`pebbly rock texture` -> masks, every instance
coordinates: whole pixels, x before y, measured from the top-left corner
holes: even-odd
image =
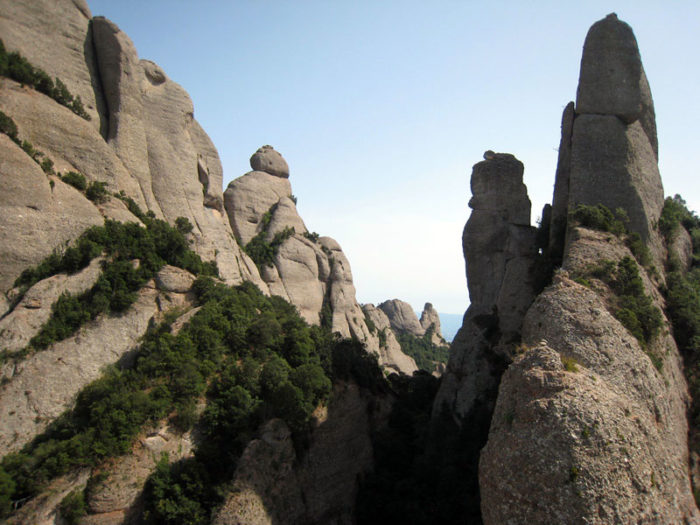
[[[317,414],[317,420],[311,435],[309,448],[301,458],[296,457],[289,429],[282,420],[270,420],[261,431],[261,437],[249,443],[240,460],[233,481],[233,489],[212,521],[214,525],[298,523],[319,524],[323,523],[352,524],[358,479],[372,468],[373,456],[370,433],[384,422],[388,414],[387,400],[377,399],[353,383],[339,383],[334,386],[332,400],[326,411]]]
[[[447,345],[441,333],[441,328],[439,315],[431,303],[425,303],[420,319],[420,325],[426,333],[432,326],[431,342],[436,345]]]
[[[396,299],[392,299],[379,304],[378,308],[384,312],[391,324],[392,329],[398,332],[406,332],[420,338],[425,332],[425,328],[421,324],[409,303]]]
[[[666,252],[655,225],[663,205],[663,191],[656,163],[657,149],[653,105],[632,30],[612,14],[592,27],[585,42],[575,114],[568,105],[562,123],[562,143],[555,187],[549,252],[555,262],[560,258],[563,268],[555,274],[553,284],[537,297],[523,320],[521,353],[502,377],[488,440],[481,454],[478,473],[484,524],[557,522],[597,524],[618,523],[700,523],[689,477],[687,408],[689,401],[681,358],[665,318],[659,333],[642,346],[613,315],[620,306],[614,289],[595,277],[590,268],[610,260],[613,264],[632,255],[623,240],[612,234],[561,224],[578,203],[625,209],[630,218],[630,229],[640,235],[650,249],[657,268],[663,268]],[[637,267],[645,293],[661,313],[665,302],[658,286],[664,277]],[[672,240],[669,250],[682,264],[688,264],[688,239],[680,237]],[[586,288],[568,277],[590,284]]]
[[[536,299],[523,324],[524,352],[503,376],[487,445],[482,452],[479,472],[484,523],[529,523],[547,521],[574,523],[700,523],[700,518],[693,499],[687,472],[687,425],[684,418],[687,396],[681,361],[671,337],[655,342],[664,357],[660,373],[635,339],[608,311],[600,295],[566,278],[562,272],[553,285]]]
[[[364,304],[362,308],[365,318],[370,321],[365,323],[370,326],[370,332],[376,331],[379,340],[378,351],[378,359],[380,366],[393,371],[410,375],[418,368],[413,358],[403,353],[400,345],[392,329],[389,318],[383,311],[371,304]],[[384,335],[379,336],[380,333]]]
[[[534,298],[533,267],[537,252],[535,241],[536,229],[530,226],[530,202],[523,180],[523,164],[510,154],[488,152],[488,159],[476,164],[473,169],[471,184],[473,196],[468,205],[474,209],[464,229],[463,245],[467,269],[467,280],[471,302],[462,326],[451,346],[450,359],[434,404],[434,417],[447,413],[458,425],[476,408],[487,414],[492,410],[500,376],[512,355],[515,343],[519,341],[520,327],[524,314]]]
[[[601,203],[612,210],[621,208],[628,213],[630,230],[639,234],[650,249],[658,267],[664,266],[665,254],[662,240],[656,227],[663,204],[664,194],[657,165],[658,153],[654,106],[634,35],[630,27],[612,14],[591,26],[584,45],[575,110],[569,105],[565,110],[562,122],[562,137],[554,193],[551,243],[553,253],[560,258],[564,243],[566,214],[579,204],[594,205]]]

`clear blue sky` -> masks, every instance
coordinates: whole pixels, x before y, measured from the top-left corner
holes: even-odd
[[[225,184],[249,170],[248,157],[262,144],[272,144],[288,161],[299,210],[309,229],[338,239],[351,263],[359,301],[376,303],[398,296],[419,309],[428,300],[441,312],[463,313],[468,303],[460,234],[468,215],[470,169],[487,149],[515,154],[525,165],[525,180],[533,203],[532,222],[551,199],[562,108],[575,97],[582,43],[591,24],[613,11],[634,28],[656,105],[661,169],[666,194],[682,193],[692,208],[700,211],[700,147],[697,54],[700,49],[700,2],[592,1],[582,2],[456,1],[303,1],[243,0],[227,2],[88,0],[93,14],[107,16],[132,38],[141,57],[153,60],[188,91],[194,102],[195,116],[216,144],[224,166]]]

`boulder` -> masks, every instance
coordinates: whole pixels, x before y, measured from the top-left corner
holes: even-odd
[[[391,325],[392,329],[400,333],[409,333],[417,337],[421,337],[425,333],[425,329],[421,324],[411,305],[408,303],[398,299],[392,299],[379,304],[378,307],[387,317]]]
[[[289,178],[289,168],[284,158],[270,145],[265,145],[260,148],[251,156],[250,161],[251,168],[255,171],[262,171],[281,178]]]
[[[186,293],[190,290],[196,277],[186,270],[168,265],[166,265],[155,275],[155,282],[157,289],[165,292]]]

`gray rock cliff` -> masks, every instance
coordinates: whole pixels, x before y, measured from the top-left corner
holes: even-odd
[[[700,523],[700,516],[692,493],[689,475],[687,407],[689,402],[682,361],[665,317],[659,334],[641,344],[613,315],[618,300],[613,289],[591,272],[592,266],[634,258],[622,239],[610,234],[567,224],[567,216],[579,203],[625,209],[630,218],[629,229],[639,234],[650,249],[657,268],[663,268],[666,252],[656,226],[663,204],[663,191],[656,162],[657,146],[653,105],[634,36],[629,26],[610,15],[593,25],[585,41],[576,107],[571,104],[564,111],[561,145],[554,195],[549,252],[562,266],[551,284],[535,300],[522,321],[522,347],[501,380],[487,443],[480,454],[479,471],[482,516],[485,524],[549,522],[584,523]],[[663,277],[638,266],[645,293],[661,313],[664,301],[657,284]],[[680,236],[670,247],[687,265],[688,242]]]

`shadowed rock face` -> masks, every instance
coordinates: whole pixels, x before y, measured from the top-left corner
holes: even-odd
[[[612,14],[591,27],[584,48],[576,107],[570,104],[565,108],[550,231],[549,254],[563,265],[553,282],[531,305],[522,324],[522,352],[502,377],[487,443],[482,451],[478,470],[484,524],[552,522],[582,524],[633,523],[700,523],[689,481],[686,410],[688,395],[680,357],[667,325],[643,347],[611,313],[616,299],[606,285],[594,279],[590,289],[570,280],[568,275],[587,275],[588,267],[604,260],[618,261],[632,255],[622,240],[608,234],[566,225],[566,215],[578,204],[603,204],[612,209],[623,208],[630,217],[629,229],[640,234],[650,249],[660,269],[666,252],[655,226],[663,205],[663,191],[656,162],[657,148],[653,104],[632,29]],[[663,300],[655,282],[639,267],[645,292],[662,312]],[[673,249],[683,253],[684,240],[679,238]],[[656,356],[656,368],[648,356]]]
[[[464,230],[463,245],[467,269],[467,280],[471,302],[462,326],[451,346],[450,359],[435,401],[434,414],[442,412],[445,406],[457,423],[468,417],[474,406],[493,407],[499,378],[512,352],[512,343],[518,341],[522,319],[534,296],[532,281],[532,269],[537,252],[535,241],[536,230],[529,225],[530,203],[525,186],[522,181],[524,165],[512,155],[488,151],[485,155],[487,159],[474,165],[471,182],[473,196],[468,204],[473,210]]]

